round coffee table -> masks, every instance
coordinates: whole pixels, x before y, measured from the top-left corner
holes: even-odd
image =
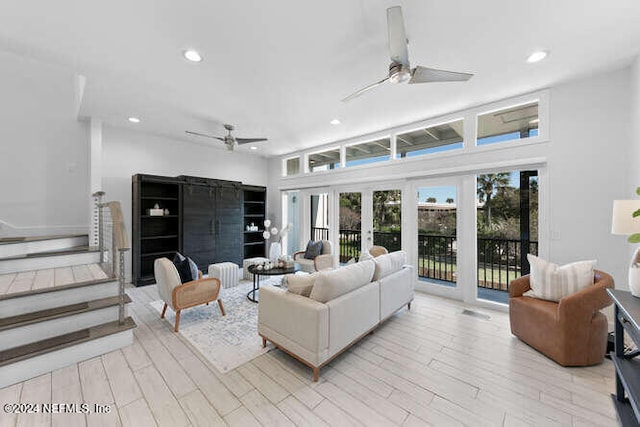
[[[274,276],[279,275],[292,274],[299,270],[299,266],[296,262],[293,267],[287,268],[274,268],[267,270],[261,269],[257,269],[258,265],[252,265],[248,267],[248,272],[253,274],[253,289],[247,293],[247,298],[251,301],[257,303],[258,299],[257,291],[259,291],[259,284],[260,276]]]

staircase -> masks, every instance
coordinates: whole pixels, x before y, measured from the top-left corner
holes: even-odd
[[[0,388],[8,386],[40,375],[132,344],[135,322],[126,315],[126,304],[131,301],[124,292],[123,252],[129,249],[124,231],[121,213],[113,211],[120,203],[110,202],[99,207],[112,211],[105,222],[111,224],[101,236],[109,244],[94,248],[88,248],[88,236],[54,236],[0,239]]]

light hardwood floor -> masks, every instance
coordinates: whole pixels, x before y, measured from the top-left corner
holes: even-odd
[[[77,265],[69,267],[63,267],[6,274],[0,275],[0,295],[10,294],[32,290],[60,286],[88,281],[105,279],[108,277],[99,264],[89,264],[85,265]]]
[[[57,426],[111,425],[140,426],[203,426],[314,425],[491,426],[561,425],[572,426],[617,426],[614,409],[609,396],[615,388],[611,362],[588,368],[561,368],[510,335],[507,314],[479,309],[490,316],[489,321],[461,314],[463,304],[417,292],[411,311],[403,310],[323,370],[318,384],[311,381],[311,370],[279,351],[273,350],[226,374],[217,371],[147,305],[158,298],[155,286],[127,290],[133,300],[130,310],[138,325],[133,346],[0,390],[0,403],[30,402],[85,403],[110,405],[112,412],[106,415],[48,414],[11,416],[0,412],[0,426],[52,425]]]

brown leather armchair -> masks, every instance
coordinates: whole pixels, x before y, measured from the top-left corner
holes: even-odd
[[[595,270],[594,275],[594,285],[562,299],[558,302],[543,300],[522,295],[530,289],[529,274],[511,282],[509,291],[510,301],[509,307],[511,332],[521,340],[563,366],[587,366],[602,363],[606,351],[608,324],[606,316],[599,311],[612,303],[605,289],[614,287],[613,278],[606,273]]]

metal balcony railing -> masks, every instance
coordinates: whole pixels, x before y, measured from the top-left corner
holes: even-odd
[[[478,274],[478,287],[503,291],[508,291],[510,282],[523,274],[523,266],[522,245],[528,242],[519,240],[502,238],[478,238],[478,258],[477,262]],[[433,279],[453,283],[457,282],[457,240],[455,236],[428,234],[420,233],[418,237],[418,274],[420,278]],[[360,230],[353,230],[341,229],[339,233],[339,259],[342,264],[353,258],[357,258],[360,253],[362,235]],[[374,244],[386,247],[391,252],[401,249],[401,232],[374,232]],[[312,235],[327,239],[330,231],[326,228],[313,228]],[[538,254],[538,241],[529,241],[526,253]]]

